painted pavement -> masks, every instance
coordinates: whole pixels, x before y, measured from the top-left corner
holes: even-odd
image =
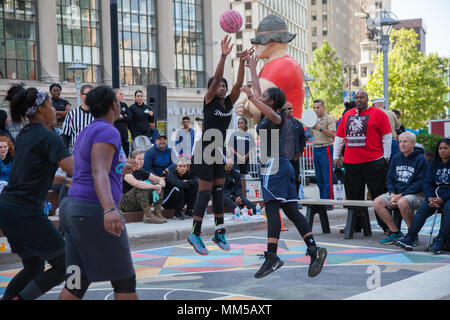
[[[163,300],[200,300],[217,299],[221,300],[258,299],[288,299],[292,300],[303,299],[343,299],[369,291],[368,286],[368,267],[377,265],[381,271],[380,283],[382,287],[435,269],[450,264],[450,255],[434,255],[422,252],[407,252],[390,245],[385,249],[354,246],[328,243],[318,243],[328,249],[328,256],[322,273],[315,278],[308,278],[307,273],[309,257],[305,255],[306,247],[303,241],[294,241],[288,240],[280,241],[278,255],[285,263],[281,269],[262,279],[256,279],[252,276],[264,262],[257,257],[266,250],[266,239],[254,237],[228,239],[232,248],[229,252],[222,251],[212,242],[205,241],[210,254],[206,256],[197,255],[188,244],[133,252],[132,254],[138,282],[137,291],[140,299]],[[84,299],[113,299],[112,288],[108,283],[96,283],[91,285]],[[0,271],[0,296],[4,291],[5,287],[18,270]],[[56,299],[61,289],[58,286],[40,299]]]

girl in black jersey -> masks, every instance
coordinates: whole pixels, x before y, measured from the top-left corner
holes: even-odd
[[[215,218],[216,230],[213,240],[222,250],[229,251],[230,247],[225,238],[223,187],[225,179],[224,156],[225,151],[224,144],[227,129],[231,121],[233,106],[239,97],[245,74],[245,62],[249,54],[253,52],[253,49],[244,51],[241,55],[237,81],[227,97],[228,83],[223,77],[226,56],[232,51],[234,44],[230,45],[231,38],[227,35],[221,42],[222,54],[214,76],[208,82],[208,90],[205,96],[203,112],[204,116],[202,140],[195,147],[193,160],[193,173],[198,177],[199,193],[194,208],[193,229],[187,240],[198,254],[205,255],[209,253],[200,236],[203,217],[209,201],[212,195],[213,209]]]
[[[65,274],[65,242],[49,218],[41,209],[48,191],[52,183],[57,184],[67,183],[67,178],[54,176],[58,166],[72,176],[74,163],[73,158],[68,151],[59,135],[51,130],[56,124],[56,112],[53,106],[49,95],[35,88],[26,89],[19,85],[13,85],[8,91],[5,99],[10,102],[10,107],[12,120],[17,123],[24,122],[26,118],[30,122],[21,130],[17,137],[15,147],[15,157],[12,165],[9,183],[0,196],[0,227],[6,236],[11,247],[11,251],[19,255],[22,260],[23,268],[9,283],[3,296],[4,300],[35,299],[63,281]],[[45,260],[52,266],[44,272]]]
[[[307,245],[307,253],[311,258],[308,274],[312,278],[318,275],[322,269],[327,253],[326,249],[317,247],[306,219],[299,211],[297,206],[298,196],[296,190],[294,169],[286,156],[285,140],[283,129],[287,116],[287,111],[282,109],[286,102],[286,96],[282,90],[276,87],[270,88],[261,94],[258,78],[252,77],[253,89],[258,98],[254,95],[248,87],[244,86],[240,90],[248,95],[248,99],[262,112],[261,119],[257,126],[257,131],[261,138],[266,137],[265,141],[261,141],[261,146],[266,143],[267,149],[266,155],[261,160],[261,172],[260,177],[268,224],[268,243],[267,250],[264,254],[265,262],[255,275],[256,278],[261,278],[280,268],[285,263],[276,255],[281,229],[281,222],[279,212],[280,207],[289,219],[293,222]],[[272,136],[276,131],[280,135],[276,145],[271,144]],[[254,58],[249,57],[249,67],[257,68]],[[262,135],[262,130],[267,130],[267,135]]]

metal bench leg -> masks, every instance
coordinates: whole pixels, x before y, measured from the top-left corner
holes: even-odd
[[[306,215],[306,219],[309,225],[311,230],[313,230],[312,229],[314,218],[315,213],[312,211],[312,207],[308,205],[307,206]]]
[[[354,208],[348,208],[347,220],[345,230],[345,239],[351,239],[353,238],[354,228],[355,226],[357,213],[356,213]]]
[[[371,228],[370,223],[370,219],[368,211],[368,208],[364,208],[364,213],[362,213],[363,219],[364,220],[363,225],[363,235],[367,237],[368,236],[372,236]]]
[[[329,223],[326,207],[324,206],[320,206],[320,210],[319,214],[322,230],[323,233],[331,233]]]

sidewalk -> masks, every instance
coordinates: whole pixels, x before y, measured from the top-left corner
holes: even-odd
[[[192,228],[192,219],[179,220],[169,219],[167,223],[161,224],[144,224],[143,222],[127,223],[126,226],[129,238],[130,246],[140,245],[147,243],[153,243],[175,241],[186,239],[191,232]],[[225,214],[225,221],[227,233],[240,232],[250,230],[265,229],[267,226],[267,221],[262,217],[252,217],[247,221],[231,221],[231,214]],[[202,230],[202,234],[206,240],[213,235],[215,228],[213,215],[209,214],[204,219]],[[347,210],[337,208],[328,212],[330,222],[338,220],[345,224]],[[0,253],[0,264],[6,264],[20,262],[19,257],[8,250]],[[317,186],[312,184],[304,187],[305,197],[314,199],[319,197],[319,192]],[[293,226],[292,222],[284,216],[283,221],[285,226],[289,227]],[[259,180],[251,183],[259,186]],[[6,238],[0,238],[0,242],[6,242]],[[300,211],[305,215],[306,213],[305,208]],[[251,198],[249,200],[257,200]]]

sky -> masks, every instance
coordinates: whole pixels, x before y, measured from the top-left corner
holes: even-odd
[[[424,21],[427,28],[426,43],[426,54],[436,53],[440,56],[450,57],[450,0],[391,0],[392,4],[391,11],[397,15],[399,19],[409,19],[422,18]]]

